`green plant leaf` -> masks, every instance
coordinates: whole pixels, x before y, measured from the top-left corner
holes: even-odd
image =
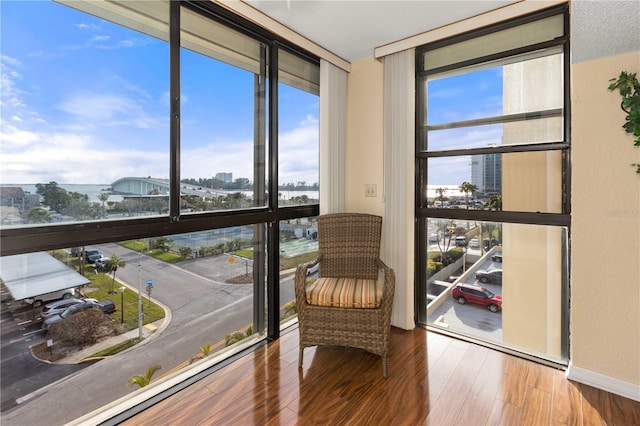
[[[626,132],[635,136],[634,141],[634,146],[640,146],[640,83],[637,78],[635,73],[629,73],[625,71],[621,71],[619,77],[610,79],[609,82],[608,90],[613,91],[617,90],[620,94],[622,98],[621,103],[621,109],[627,113],[624,124],[622,126]],[[636,172],[640,175],[640,165],[634,164],[637,167]]]

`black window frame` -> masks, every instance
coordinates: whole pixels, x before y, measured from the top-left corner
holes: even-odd
[[[426,321],[427,293],[427,272],[426,263],[428,248],[428,233],[427,220],[431,218],[457,220],[542,225],[565,227],[568,231],[564,249],[569,254],[571,226],[571,157],[570,45],[569,4],[563,4],[441,40],[416,48],[415,53],[415,198],[415,255],[417,260],[414,287],[415,292],[414,307],[414,321],[419,327],[430,328]],[[422,121],[426,114],[426,96],[421,87],[428,75],[437,74],[559,45],[563,50],[563,140],[559,141],[462,149],[429,150],[427,142],[427,126]],[[429,206],[427,202],[428,172],[428,158],[435,158],[490,154],[503,154],[540,151],[562,151],[562,191],[561,213],[549,213],[518,211],[502,211],[450,209]],[[552,40],[471,59],[426,71],[424,65],[425,52],[558,15],[563,15],[563,35]],[[569,359],[569,258],[563,264],[561,339],[561,354],[564,359]],[[494,117],[470,121],[466,124],[489,124]],[[540,118],[539,114],[518,114],[513,119]],[[448,123],[444,126],[436,125],[432,128],[447,128]]]
[[[279,302],[279,225],[282,221],[319,215],[319,204],[278,207],[278,188],[278,49],[283,49],[319,66],[320,58],[218,5],[208,1],[170,1],[169,52],[170,50],[170,211],[168,216],[102,221],[75,222],[56,225],[48,225],[0,228],[0,256],[5,256],[64,248],[162,236],[239,226],[256,225],[266,225],[267,294],[257,294],[254,303],[254,319],[258,321],[258,329],[263,329],[261,321],[266,317],[267,340],[274,340],[280,337]],[[266,206],[235,210],[180,214],[180,7],[185,7],[253,38],[268,47],[267,74],[269,79],[267,112],[268,128],[268,163],[267,190],[269,194]]]

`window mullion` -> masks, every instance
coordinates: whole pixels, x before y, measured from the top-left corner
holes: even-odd
[[[425,125],[427,131],[441,130],[459,128],[471,127],[480,125],[484,125],[504,123],[523,121],[541,119],[553,117],[563,117],[563,107],[543,110],[533,111],[481,118],[461,121],[451,122],[433,125]]]
[[[180,206],[181,202],[180,187],[180,57],[181,41],[180,43],[181,23],[180,16],[181,12],[180,3],[171,1],[170,6],[170,89],[170,176],[169,184],[170,200],[169,208],[171,220],[178,222],[180,215]]]
[[[520,144],[493,146],[474,148],[428,151],[418,152],[417,155],[420,158],[430,158],[447,157],[471,155],[494,154],[502,154],[522,152],[531,152],[546,151],[565,150],[569,147],[568,143],[562,142],[550,142],[548,143],[526,144]]]

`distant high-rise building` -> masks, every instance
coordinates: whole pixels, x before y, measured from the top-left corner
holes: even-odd
[[[232,178],[233,173],[231,172],[219,172],[221,173],[216,173],[215,177],[216,179],[225,183],[231,183],[233,180],[233,176]]]
[[[472,156],[471,169],[471,182],[478,187],[478,192],[486,194],[500,193],[502,189],[502,159],[501,154],[485,154],[485,155]]]

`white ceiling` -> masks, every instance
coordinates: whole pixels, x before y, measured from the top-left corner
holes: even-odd
[[[484,0],[480,1],[460,0],[244,0],[248,4],[319,45],[348,61],[352,61],[373,56],[374,48],[454,22],[467,18],[519,1],[520,0]]]

